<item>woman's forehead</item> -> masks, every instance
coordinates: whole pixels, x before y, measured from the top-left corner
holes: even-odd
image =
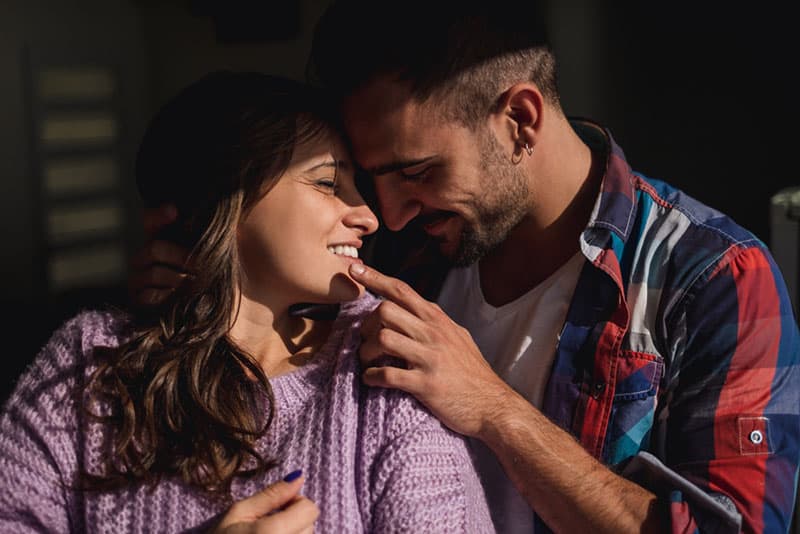
[[[344,164],[348,167],[353,167],[350,163],[351,159],[343,139],[340,134],[330,131],[324,131],[319,134],[297,143],[293,156],[293,162],[298,163],[302,161],[313,160],[320,160],[329,159]]]

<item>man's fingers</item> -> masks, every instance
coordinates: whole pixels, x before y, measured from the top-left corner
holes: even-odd
[[[135,303],[141,306],[149,307],[158,305],[165,301],[173,291],[172,289],[166,289],[147,288],[135,291],[132,293],[132,297]]]
[[[421,371],[415,370],[402,369],[390,366],[384,366],[382,367],[371,367],[365,370],[362,376],[363,382],[369,386],[399,389],[416,396],[422,391],[422,380],[424,375]]]
[[[187,253],[184,248],[166,241],[151,241],[132,260],[130,266],[131,274],[128,280],[129,293],[134,303],[143,306],[151,306],[160,304],[177,288],[183,283],[187,275],[185,263],[186,264]]]
[[[183,247],[177,244],[164,240],[155,240],[146,244],[134,258],[131,264],[134,269],[145,269],[154,264],[161,264],[169,266],[176,270],[183,271],[187,269],[188,251]]]
[[[398,279],[384,275],[376,270],[360,263],[353,263],[349,271],[354,280],[362,284],[373,292],[399,305],[417,316],[424,319],[425,308],[431,304],[406,283]]]
[[[174,289],[181,285],[188,274],[162,265],[151,265],[148,269],[134,273],[131,278],[131,286],[141,290],[152,288],[157,289]]]
[[[381,328],[389,328],[420,341],[426,338],[424,333],[425,329],[425,323],[416,316],[401,306],[389,300],[385,300],[364,319],[361,329],[362,338],[372,338]]]
[[[129,292],[134,302],[139,305],[144,306],[153,306],[161,304],[170,294],[182,284],[187,275],[184,273],[176,271],[170,268],[159,265],[152,265],[145,270],[134,272],[129,279]]]
[[[165,204],[157,207],[145,209],[143,213],[143,227],[146,235],[150,236],[154,235],[163,228],[176,220],[177,216],[177,210],[175,206],[171,204]]]
[[[425,351],[425,346],[403,334],[389,328],[382,328],[372,337],[364,340],[359,349],[359,354],[361,361],[364,366],[374,365],[379,358],[386,356],[396,357],[403,360],[412,368],[419,368],[425,364],[425,360],[419,356]]]
[[[279,512],[269,516],[263,517],[256,522],[256,532],[272,533],[276,532],[285,533],[300,533],[313,531],[312,527],[319,515],[319,509],[314,502],[303,496],[298,495],[284,508]]]

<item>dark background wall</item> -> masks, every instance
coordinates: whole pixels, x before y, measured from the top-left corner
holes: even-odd
[[[769,214],[770,199],[779,189],[800,184],[794,169],[795,101],[789,77],[795,62],[788,8],[719,9],[695,3],[576,0],[550,1],[549,22],[560,64],[563,103],[568,115],[591,117],[609,127],[635,169],[649,176],[669,181],[701,200],[729,214],[769,244],[772,240]],[[239,3],[202,1],[108,0],[0,0],[0,236],[3,243],[0,267],[0,306],[3,311],[3,341],[0,394],[3,399],[21,371],[59,323],[77,309],[103,302],[125,302],[125,270],[116,279],[56,292],[47,278],[48,248],[41,229],[49,205],[41,200],[41,151],[36,149],[35,102],[31,95],[30,76],[33,66],[49,60],[111,64],[119,77],[115,96],[120,128],[115,148],[119,160],[124,230],[117,236],[128,256],[140,244],[138,201],[130,186],[132,158],[147,117],[171,94],[203,73],[218,68],[263,70],[301,78],[314,22],[327,4],[326,0]]]

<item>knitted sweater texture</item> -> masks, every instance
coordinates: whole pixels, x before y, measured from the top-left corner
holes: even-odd
[[[234,481],[231,498],[239,501],[296,469],[302,469],[306,478],[303,491],[321,509],[315,532],[494,532],[482,488],[473,467],[465,439],[448,430],[412,397],[397,391],[363,386],[357,355],[361,318],[378,304],[376,299],[369,295],[342,306],[328,340],[311,361],[296,371],[269,380],[275,394],[277,415],[268,433],[256,445],[265,458],[277,460],[278,466],[260,477]],[[127,333],[123,314],[105,311],[82,312],[59,328],[19,380],[0,418],[0,532],[105,532],[122,533],[207,531],[222,517],[231,502],[213,498],[173,478],[165,478],[153,489],[140,484],[111,492],[82,492],[71,489],[81,468],[99,473],[109,434],[99,423],[87,424],[74,392],[95,367],[92,355],[95,346],[117,346]]]

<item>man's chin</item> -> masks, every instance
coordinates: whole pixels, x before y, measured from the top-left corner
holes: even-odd
[[[438,241],[438,250],[441,256],[446,260],[451,263],[455,263],[458,253],[458,246],[450,241]]]
[[[456,238],[449,238],[442,236],[427,236],[435,245],[441,258],[453,267],[466,267],[475,263],[487,254],[493,247],[479,239],[476,234],[468,230],[464,230]]]
[[[466,267],[474,264],[487,255],[496,245],[483,242],[472,235],[464,234],[456,244],[447,252],[446,257],[451,264],[456,267]],[[446,252],[442,251],[443,255]]]
[[[480,259],[480,256],[477,256],[464,249],[459,243],[454,243],[451,241],[442,241],[438,243],[438,251],[443,260],[447,262],[450,266],[457,267],[465,267],[474,263]]]

